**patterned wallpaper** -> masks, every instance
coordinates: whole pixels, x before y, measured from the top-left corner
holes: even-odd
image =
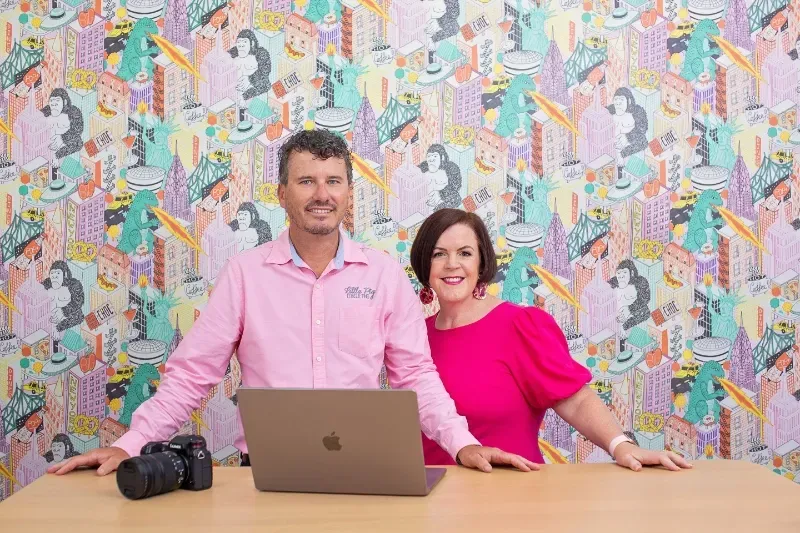
[[[592,386],[624,428],[645,448],[673,450],[691,459],[732,459],[756,462],[792,480],[800,466],[800,351],[797,346],[800,284],[800,221],[797,108],[800,98],[800,2],[781,0],[559,0],[212,0],[1,0],[0,155],[0,501],[39,478],[50,463],[112,442],[127,430],[133,412],[155,392],[166,361],[202,311],[221,267],[232,255],[272,239],[287,226],[276,195],[278,149],[294,130],[323,127],[344,136],[353,148],[355,175],[351,209],[343,225],[355,238],[387,252],[408,266],[410,245],[424,217],[444,206],[478,212],[494,237],[500,271],[489,292],[519,304],[540,306],[555,317],[567,335],[572,356],[594,372]],[[236,361],[180,431],[204,435],[218,465],[238,464],[234,438],[239,367]],[[609,457],[550,411],[540,432],[547,462],[607,462]]]

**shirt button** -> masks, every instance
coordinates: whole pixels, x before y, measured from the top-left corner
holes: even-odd
[[[316,287],[317,289],[321,289],[321,287],[322,289],[321,284],[317,283],[319,284],[316,284]]]
[[[316,359],[317,362],[320,362],[321,361],[321,357],[319,356],[317,356]]]
[[[320,320],[316,320],[316,324],[319,325],[321,324],[321,321]]]

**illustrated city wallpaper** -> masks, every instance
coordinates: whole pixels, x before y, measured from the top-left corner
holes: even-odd
[[[745,460],[793,480],[800,466],[800,199],[798,105],[800,101],[800,0],[764,0],[87,0],[0,0],[0,433],[0,501],[38,479],[51,463],[113,442],[128,429],[134,411],[154,393],[170,355],[203,311],[220,269],[231,256],[275,238],[288,223],[277,199],[278,150],[293,131],[322,127],[345,137],[352,149],[355,170],[352,205],[343,225],[353,238],[394,255],[419,289],[409,265],[410,246],[424,217],[445,206],[479,213],[493,236],[500,272],[488,291],[516,304],[539,306],[555,317],[567,336],[571,355],[593,372],[592,386],[627,432],[645,449],[669,449],[693,460]],[[240,457],[233,445],[240,370],[235,358],[224,381],[213,388],[179,433],[204,435],[216,465],[237,465]],[[549,463],[605,462],[610,457],[550,411],[540,431],[540,446]]]

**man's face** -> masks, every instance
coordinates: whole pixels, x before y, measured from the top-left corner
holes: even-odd
[[[316,235],[327,235],[338,230],[348,208],[350,188],[347,179],[345,160],[333,157],[326,160],[316,158],[310,152],[294,152],[289,156],[288,169],[288,185],[279,185],[278,192],[280,204],[286,211],[292,227],[297,230]]]

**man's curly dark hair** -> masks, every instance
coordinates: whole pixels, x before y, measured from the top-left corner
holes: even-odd
[[[348,184],[352,184],[352,163],[350,155],[350,150],[344,138],[337,135],[327,130],[314,130],[303,130],[292,135],[281,147],[279,153],[279,183],[286,186],[288,182],[289,168],[288,169],[289,156],[294,152],[309,152],[317,158],[325,160],[331,157],[340,158],[345,161]]]

